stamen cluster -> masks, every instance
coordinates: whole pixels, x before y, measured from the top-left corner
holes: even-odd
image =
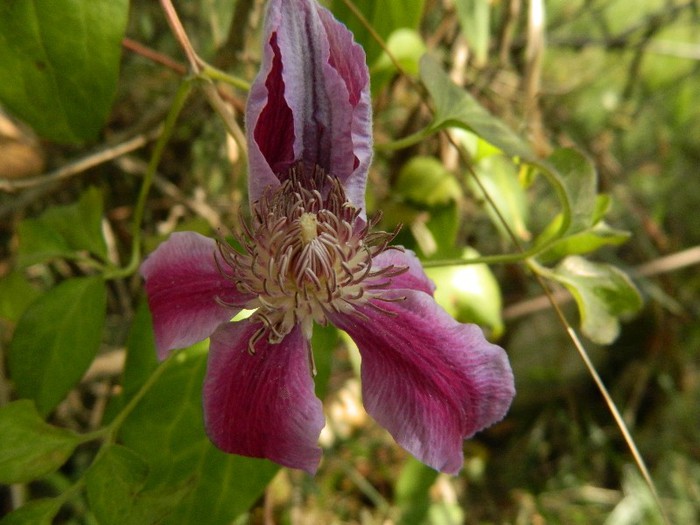
[[[369,232],[379,219],[367,221],[361,216],[361,211],[347,200],[343,187],[337,179],[316,166],[310,178],[300,163],[291,168],[280,186],[268,189],[252,207],[252,226],[244,225],[244,231],[236,239],[243,249],[241,253],[227,243],[219,241],[219,251],[228,268],[221,273],[234,281],[239,291],[253,296],[245,308],[255,310],[254,317],[264,325],[250,340],[248,350],[254,354],[256,342],[266,335],[270,343],[278,343],[299,323],[309,339],[314,321],[325,326],[328,312],[339,312],[363,316],[355,307],[366,304],[381,310],[369,300],[394,301],[381,295],[389,286],[392,278],[406,271],[406,267],[389,266],[373,270],[373,258],[387,249],[396,232]]]

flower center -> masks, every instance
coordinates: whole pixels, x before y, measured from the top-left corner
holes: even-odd
[[[303,213],[299,219],[301,229],[300,234],[301,240],[303,245],[306,245],[318,237],[318,222],[315,214],[311,213]]]
[[[239,252],[225,242],[219,242],[220,253],[230,270],[223,273],[233,280],[240,291],[253,297],[245,307],[256,310],[252,319],[262,321],[262,327],[249,341],[249,352],[254,353],[254,344],[266,335],[270,343],[278,343],[299,323],[306,337],[310,338],[314,321],[325,326],[328,313],[339,312],[363,316],[356,307],[367,304],[381,310],[369,301],[373,299],[386,300],[381,295],[388,287],[392,278],[406,271],[406,267],[373,268],[373,258],[386,249],[396,233],[368,232],[378,220],[367,222],[360,215],[360,211],[349,202],[339,181],[317,167],[312,178],[305,175],[300,164],[290,169],[287,179],[278,188],[269,188],[252,207],[253,218],[251,227],[244,226],[244,232],[236,239],[244,250]]]

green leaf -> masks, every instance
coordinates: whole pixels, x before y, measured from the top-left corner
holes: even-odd
[[[0,519],[0,525],[52,525],[53,519],[60,509],[63,504],[57,499],[50,499],[46,498],[31,501]]]
[[[16,115],[27,122],[43,137],[60,142],[76,142],[96,137],[107,117],[116,90],[121,52],[121,44],[128,16],[128,0],[34,0],[0,2],[0,79],[0,101]]]
[[[418,77],[420,57],[426,52],[426,45],[418,31],[406,28],[400,28],[391,33],[386,43],[387,47],[393,58],[397,61],[404,72],[414,77]],[[374,64],[370,67],[371,81],[370,85],[373,96],[379,92],[397,73],[396,66],[384,50]]]
[[[328,384],[330,378],[333,362],[334,351],[340,345],[340,337],[337,329],[333,326],[329,324],[325,326],[314,325],[313,333],[311,343],[316,368],[317,372],[314,378],[315,390],[316,396],[322,400],[325,398]]]
[[[491,329],[495,338],[501,337],[504,327],[502,316],[502,301],[500,287],[495,277],[487,265],[482,264],[427,268],[425,273],[436,283],[435,299],[447,312],[460,322],[469,322],[487,326]],[[466,260],[472,259],[480,255],[472,248],[466,248],[461,256]]]
[[[438,472],[409,456],[396,482],[395,493],[396,506],[400,509],[400,519],[398,523],[402,525],[411,525],[425,523],[431,503],[431,498],[429,492],[438,477]]]
[[[0,317],[4,318],[13,322],[17,321],[25,310],[40,294],[38,290],[28,282],[22,273],[18,271],[14,271],[0,278]]]
[[[237,516],[244,512],[259,498],[279,467],[267,461],[225,454],[214,447],[204,433],[201,403],[201,387],[206,366],[206,355],[199,347],[182,351],[170,358],[175,360],[125,421],[120,434],[123,443],[148,461],[150,474],[146,488],[166,490],[170,487],[177,487],[190,480],[192,490],[163,522],[172,525],[189,525],[207,515],[207,525],[228,524]]]
[[[385,40],[397,29],[402,28],[417,30],[419,27],[425,0],[413,0],[409,2],[405,0],[383,0],[379,2],[375,0],[354,0],[354,4],[381,38]],[[332,5],[332,11],[337,18],[347,25],[354,35],[356,41],[362,45],[365,50],[368,64],[373,64],[382,51],[380,46],[363,23],[358,18],[341,0],[333,0]]]
[[[40,297],[26,310],[19,321],[9,348],[9,369],[19,396],[35,400],[40,413],[45,415],[51,411],[80,379],[97,353],[101,340],[106,308],[106,292],[103,280],[99,277],[84,277],[71,279],[63,282]]]
[[[571,220],[567,233],[576,233],[592,227],[597,210],[597,186],[598,182],[597,173],[592,163],[582,154],[574,149],[562,148],[557,150],[548,158],[548,162],[557,171],[563,184],[571,209]]]
[[[589,253],[607,245],[619,245],[625,242],[629,239],[631,234],[629,232],[612,228],[602,221],[591,228],[569,236],[554,242],[546,251],[538,255],[538,259],[545,263],[558,260],[568,255],[573,255]]]
[[[107,248],[102,233],[103,202],[101,193],[97,188],[91,187],[82,195],[77,203],[63,206],[55,206],[48,209],[38,218],[24,220],[17,226],[20,240],[19,251],[20,267],[47,261],[53,258],[74,256],[76,252],[87,251],[103,259],[107,258]]]
[[[488,0],[457,0],[455,4],[462,31],[471,48],[475,64],[478,67],[485,66],[487,58],[489,45],[490,27],[490,6],[491,2]]]
[[[462,195],[462,191],[454,176],[445,168],[441,162],[434,157],[428,156],[417,156],[410,159],[400,170],[394,189],[398,196],[412,203],[429,207],[443,205],[459,200]]]
[[[565,259],[548,275],[565,286],[576,300],[581,318],[581,330],[591,340],[600,344],[608,344],[614,341],[619,333],[619,316],[636,313],[642,307],[642,299],[637,289],[625,273],[611,265],[591,262],[579,256],[570,256]]]
[[[111,445],[90,468],[86,475],[86,486],[88,499],[91,508],[101,525],[146,525],[160,523],[177,505],[190,489],[184,485],[174,490],[142,490],[148,477],[148,464],[135,453],[127,448],[119,445]]]
[[[144,486],[148,473],[148,466],[138,455],[126,448],[118,445],[111,445],[89,469],[85,477],[88,500],[91,508],[102,525],[117,523],[127,523],[138,494]]]
[[[50,425],[43,421],[31,400],[19,400],[0,408],[0,483],[6,484],[17,483],[25,483],[53,472],[65,463],[81,440],[75,433]]]
[[[127,343],[128,352],[125,365],[124,378],[122,384],[124,397],[128,399],[138,391],[140,387],[148,378],[158,365],[157,353],[155,349],[155,340],[152,325],[152,317],[146,301],[144,299],[137,309],[129,333]]]
[[[419,72],[419,65],[420,59],[426,51],[426,45],[421,36],[418,32],[412,29],[404,28],[400,28],[391,33],[386,43],[389,51],[394,58],[401,66],[405,72],[411,75],[417,76]],[[373,77],[372,87],[374,88],[375,79],[377,73],[386,71],[395,72],[395,65],[386,52],[383,52],[371,69]]]
[[[427,53],[421,60],[421,80],[430,94],[435,106],[435,115],[428,131],[430,133],[449,127],[462,127],[470,130],[485,140],[501,149],[508,157],[519,157],[530,162],[538,162],[534,153],[528,145],[500,120],[487,111],[475,98],[466,91],[452,82],[448,75],[437,61]]]
[[[517,169],[511,160],[503,155],[491,155],[481,159],[478,163],[474,165],[474,170],[489,196],[493,201],[498,211],[513,232],[522,240],[530,240],[530,233],[527,228],[528,206],[526,192],[519,182]],[[473,177],[468,175],[467,180],[469,187],[479,199],[485,201],[485,205],[492,222],[499,230],[505,239],[510,239],[499,216],[486,198],[482,190]]]
[[[461,248],[457,242],[457,236],[459,231],[460,221],[460,207],[458,203],[453,201],[447,205],[431,209],[429,218],[426,224],[428,230],[434,240],[435,248],[434,252],[427,252],[421,249],[424,258],[443,259],[458,257],[461,253]]]

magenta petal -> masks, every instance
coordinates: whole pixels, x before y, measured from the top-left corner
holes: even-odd
[[[440,308],[428,294],[404,290],[394,296],[404,295],[407,300],[397,303],[376,301],[376,305],[394,315],[383,313],[367,306],[358,309],[369,319],[364,320],[352,315],[333,315],[332,322],[347,332],[356,341],[362,356],[362,387],[364,403],[368,413],[390,432],[397,442],[424,463],[440,471],[456,475],[463,466],[462,441],[476,432],[502,419],[507,412],[515,392],[513,376],[504,350],[486,341],[478,326],[458,323]]]
[[[144,279],[149,306],[152,314],[158,357],[165,360],[171,350],[188,346],[209,336],[221,322],[230,320],[241,308],[224,306],[217,301],[217,297],[229,304],[242,307],[248,299],[238,292],[232,282],[221,274],[216,263],[217,246],[214,240],[192,232],[175,232],[153,252],[141,265],[140,272]]]
[[[419,260],[413,251],[391,248],[372,258],[372,265],[373,269],[380,269],[388,266],[399,267],[408,267],[407,271],[391,279],[390,289],[407,289],[425,292],[430,295],[433,295],[435,288],[433,281],[426,275]]]
[[[249,197],[251,202],[257,200],[267,186],[278,184],[278,177],[291,160],[302,161],[309,172],[316,164],[337,178],[344,186],[349,200],[363,209],[366,178],[372,151],[371,142],[371,108],[369,94],[369,77],[363,49],[354,42],[351,33],[326,10],[312,0],[271,0],[268,7],[261,70],[251,89],[246,115],[250,162]],[[293,156],[289,155],[289,142],[293,140]]]
[[[278,344],[271,344],[264,338],[256,344],[256,353],[252,356],[248,351],[248,342],[261,324],[249,321],[223,324],[212,336],[206,377],[203,391],[206,429],[211,439],[218,447],[226,452],[252,457],[266,458],[282,465],[307,471],[312,474],[317,470],[322,451],[317,443],[324,421],[321,402],[316,398],[310,367],[308,342],[297,327]]]

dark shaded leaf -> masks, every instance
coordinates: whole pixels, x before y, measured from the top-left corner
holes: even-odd
[[[81,440],[75,433],[48,424],[42,419],[31,400],[19,400],[0,408],[0,483],[8,484],[15,483],[24,483],[41,477],[54,471],[64,464]]]
[[[38,499],[29,502],[7,515],[0,519],[0,525],[51,525],[55,516],[61,508],[61,502],[56,499]]]
[[[163,518],[173,511],[189,489],[186,485],[169,490],[142,490],[148,477],[148,464],[134,452],[120,445],[111,445],[90,468],[86,475],[86,485],[88,498],[91,508],[101,525],[149,525],[163,522]]]
[[[374,30],[386,41],[393,32],[400,28],[418,29],[425,0],[413,0],[409,2],[402,0],[383,0],[379,2],[375,0],[354,0],[354,4],[367,20]],[[349,8],[340,0],[333,0],[332,5],[332,10],[336,17],[348,26],[353,33],[356,41],[362,45],[367,55],[367,62],[372,65],[381,53],[381,48],[367,28]]]
[[[67,280],[42,295],[25,311],[19,321],[9,348],[9,369],[20,396],[35,400],[39,412],[45,415],[51,411],[80,379],[97,353],[101,340],[106,308],[106,292],[103,280],[99,277],[84,277]]]
[[[163,523],[189,525],[207,515],[207,525],[228,524],[237,516],[244,512],[259,498],[279,467],[267,461],[226,454],[215,448],[206,436],[203,426],[201,387],[206,365],[206,355],[201,344],[170,357],[175,360],[165,372],[126,421],[121,430],[121,438],[126,445],[148,461],[150,474],[146,489],[163,490],[181,486],[189,481],[192,485],[191,490]]]
[[[4,318],[13,322],[17,321],[25,310],[40,294],[39,290],[30,284],[20,271],[14,271],[0,278],[0,317]]]
[[[103,259],[107,258],[107,249],[102,233],[102,225],[103,205],[101,192],[94,187],[88,189],[80,198],[78,202],[70,205],[50,207],[39,218],[23,220],[19,225],[18,232],[20,240],[19,253],[20,267],[47,261],[53,258],[74,256],[76,252],[87,251]]]
[[[28,123],[41,135],[49,139],[62,142],[75,142],[96,137],[106,119],[115,93],[121,53],[121,41],[124,34],[128,12],[128,0],[34,0],[30,1],[12,1],[0,3],[0,79],[0,100],[13,113]]]

